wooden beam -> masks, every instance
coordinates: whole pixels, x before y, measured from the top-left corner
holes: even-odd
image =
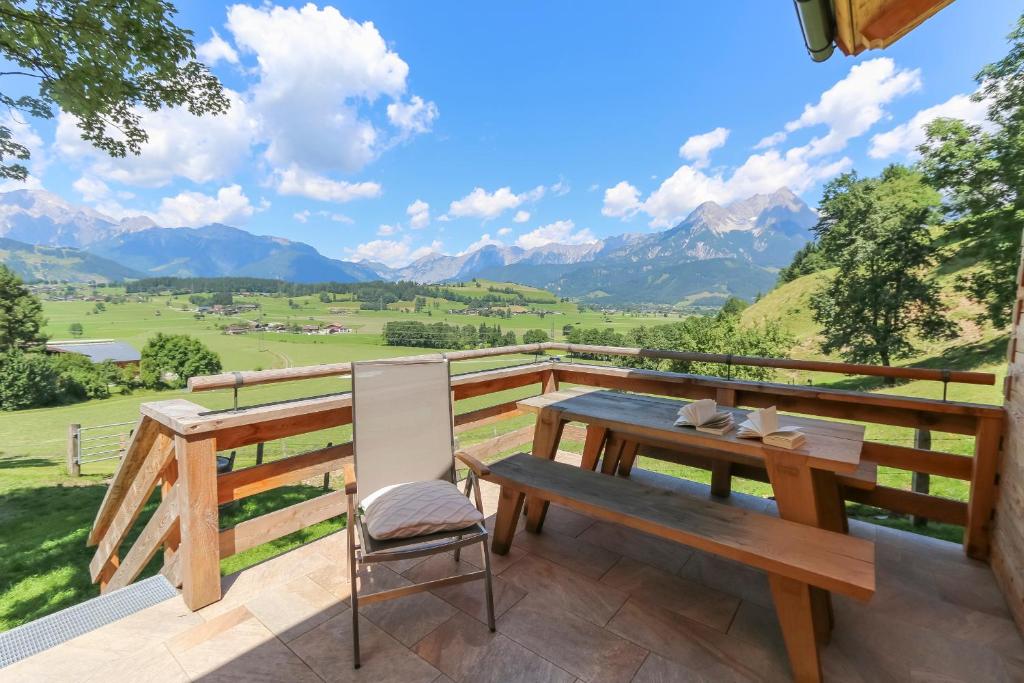
[[[179,522],[178,489],[175,485],[153,514],[106,586],[106,591],[115,590],[131,583],[146,566],[170,534],[175,530]]]
[[[972,478],[973,458],[942,452],[893,445],[870,441],[865,441],[862,457],[883,466],[970,481]]]
[[[124,497],[150,452],[160,427],[156,422],[143,417],[135,429],[125,455],[121,460],[101,503],[86,543],[90,546],[97,544],[105,534],[111,522],[121,506]]]
[[[346,510],[346,495],[344,491],[335,491],[240,523],[233,527],[220,532],[217,540],[220,557],[226,557],[236,554],[312,525],[343,514]]]
[[[219,475],[217,479],[218,501],[220,505],[250,496],[275,488],[295,483],[341,469],[344,463],[350,459],[353,451],[353,445],[349,442],[333,446]]]
[[[964,544],[968,556],[980,560],[987,560],[990,553],[991,532],[996,496],[996,477],[999,466],[999,462],[1003,432],[1003,420],[985,419],[980,421],[978,432],[975,441],[972,478]]]
[[[175,435],[175,447],[179,476],[177,485],[182,503],[180,507],[180,531],[181,541],[179,549],[183,598],[188,607],[194,611],[219,600],[221,596],[220,577],[220,556],[218,538],[217,480],[216,465],[216,441],[212,438]]]
[[[454,420],[455,433],[459,433],[516,416],[522,414],[517,405],[517,401],[513,400],[498,404],[455,415]]]
[[[151,449],[141,464],[129,486],[123,489],[120,503],[108,525],[104,534],[99,539],[96,551],[89,565],[90,575],[94,582],[98,580],[101,572],[118,549],[133,526],[157,485],[158,480],[174,457],[173,441],[170,435],[162,431],[155,436]]]
[[[963,526],[967,524],[967,503],[914,492],[882,486],[869,490],[859,489],[843,486],[843,497],[848,500],[885,509],[902,514],[925,517],[934,521]]]
[[[930,17],[952,2],[952,0],[897,0],[883,4],[873,15],[864,17],[858,22],[861,26],[858,37],[861,45],[869,49],[877,49],[886,48]]]

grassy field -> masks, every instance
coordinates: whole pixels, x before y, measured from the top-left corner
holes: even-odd
[[[126,341],[140,349],[155,332],[189,333],[220,354],[226,370],[278,368],[421,353],[424,349],[380,345],[383,326],[389,320],[499,325],[505,330],[543,329],[561,340],[563,326],[610,327],[621,333],[637,326],[672,322],[663,316],[585,311],[549,295],[546,302],[527,305],[538,312],[505,318],[471,316],[448,313],[466,306],[443,298],[428,298],[425,311],[414,313],[414,302],[398,302],[385,311],[359,311],[358,302],[345,299],[324,303],[316,296],[235,298],[260,304],[259,312],[233,318],[210,315],[197,320],[185,297],[152,296],[148,301],[108,305],[99,313],[90,301],[45,302],[46,332],[54,339],[68,338],[71,323],[81,323],[85,338],[111,338]],[[113,472],[115,460],[83,466],[83,477],[69,478],[64,466],[68,423],[93,425],[136,420],[141,402],[184,397],[212,409],[230,407],[232,398],[229,392],[144,391],[76,404],[0,415],[0,570],[0,631],[96,595],[86,571],[92,553],[84,543],[104,490],[103,481]],[[957,343],[922,347],[922,354],[907,363],[986,370],[1002,375],[1004,340],[997,331],[971,326],[969,309],[960,314],[966,332]],[[782,318],[801,342],[792,355],[817,359],[817,332],[805,303],[822,276],[814,274],[777,289],[743,314],[749,323],[767,315]],[[778,381],[863,389],[934,398],[942,396],[939,383],[914,382],[892,387],[820,373],[779,373]],[[225,526],[323,493],[320,486],[294,486],[253,497],[221,512]],[[243,406],[348,390],[346,379],[323,379],[250,388],[240,392]],[[328,336],[275,333],[224,335],[219,327],[249,319],[290,324],[339,323],[352,328],[354,333]],[[222,561],[222,572],[229,573],[336,529],[344,522],[334,519]],[[271,460],[351,438],[349,426],[266,444],[266,459]],[[1000,402],[998,387],[957,386],[950,388],[951,399],[987,403]],[[469,444],[527,424],[531,418],[525,416],[460,435],[461,444]],[[912,430],[870,425],[868,438],[908,446],[913,440]],[[971,438],[936,433],[932,440],[936,449],[969,455],[973,446]],[[708,483],[708,472],[643,459],[640,466]],[[532,356],[459,362],[452,369],[457,373],[529,361]],[[460,412],[530,394],[533,387],[460,402]],[[932,492],[962,501],[968,492],[964,482],[932,477]],[[856,516],[905,529],[910,521],[867,508],[854,508]],[[886,485],[908,488],[910,474],[882,468],[878,478]],[[475,298],[502,284],[478,282],[453,290]],[[736,480],[736,490],[764,496],[771,493],[765,484]],[[957,541],[962,530],[931,524],[927,533]],[[255,450],[251,447],[237,451],[236,468],[254,464]],[[533,299],[546,294],[535,289],[526,293]],[[578,450],[582,444],[565,443],[562,447]]]

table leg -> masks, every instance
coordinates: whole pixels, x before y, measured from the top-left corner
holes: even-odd
[[[524,502],[524,493],[502,486],[500,490],[498,505],[492,535],[492,552],[501,555],[508,554]]]
[[[624,477],[629,477],[638,453],[639,442],[627,441],[624,445],[619,459],[618,468],[618,475]]]
[[[539,414],[533,444],[533,455],[539,457],[551,460],[555,458],[565,423],[561,416],[561,412],[557,410],[544,410]],[[541,532],[549,502],[532,496],[527,499],[527,531],[537,533]]]
[[[777,503],[780,517],[784,519],[841,533],[843,524],[839,506],[842,503],[835,474],[831,472],[814,470],[807,465],[806,458],[798,454],[772,453],[766,457],[766,465]],[[827,591],[811,587],[811,596],[815,628],[819,643],[825,644],[829,641],[834,618],[830,595]]]
[[[618,466],[619,460],[624,449],[625,443],[617,434],[612,433],[609,437],[605,448],[601,466],[602,473],[610,475],[614,474]]]
[[[608,430],[604,427],[593,425],[588,425],[587,429],[585,442],[582,455],[581,468],[593,471],[595,469],[607,436]]]

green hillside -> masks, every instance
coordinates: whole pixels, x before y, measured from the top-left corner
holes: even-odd
[[[72,282],[111,282],[140,277],[140,273],[111,260],[69,247],[52,247],[33,245],[7,238],[0,238],[0,261],[26,281],[54,280]]]
[[[956,258],[956,244],[943,249],[944,260],[934,269],[951,317],[959,326],[959,333],[955,339],[946,341],[917,340],[915,344],[919,352],[912,357],[898,361],[897,365],[992,372],[998,376],[996,386],[957,385],[950,389],[950,399],[988,403],[1001,403],[1001,385],[1005,370],[1005,351],[1009,331],[993,328],[989,323],[979,324],[975,319],[982,309],[954,288],[955,281],[970,265]],[[790,354],[795,358],[821,360],[839,360],[823,355],[820,350],[821,330],[813,318],[810,302],[811,295],[823,286],[834,270],[823,270],[803,276],[774,289],[742,312],[742,320],[748,325],[768,319],[780,320],[798,341]],[[821,373],[793,372],[781,374],[786,380],[801,383],[812,381],[816,384],[826,383],[844,387],[856,386],[905,395],[941,398],[941,385],[936,382],[910,382],[894,388],[881,388],[877,379],[852,380]]]

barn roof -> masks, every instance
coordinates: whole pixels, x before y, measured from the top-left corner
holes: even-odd
[[[100,363],[109,360],[116,362],[136,362],[140,361],[141,356],[139,351],[129,344],[125,342],[110,340],[76,340],[72,341],[60,341],[47,343],[47,350],[56,353],[73,353],[87,356],[95,363]]]

